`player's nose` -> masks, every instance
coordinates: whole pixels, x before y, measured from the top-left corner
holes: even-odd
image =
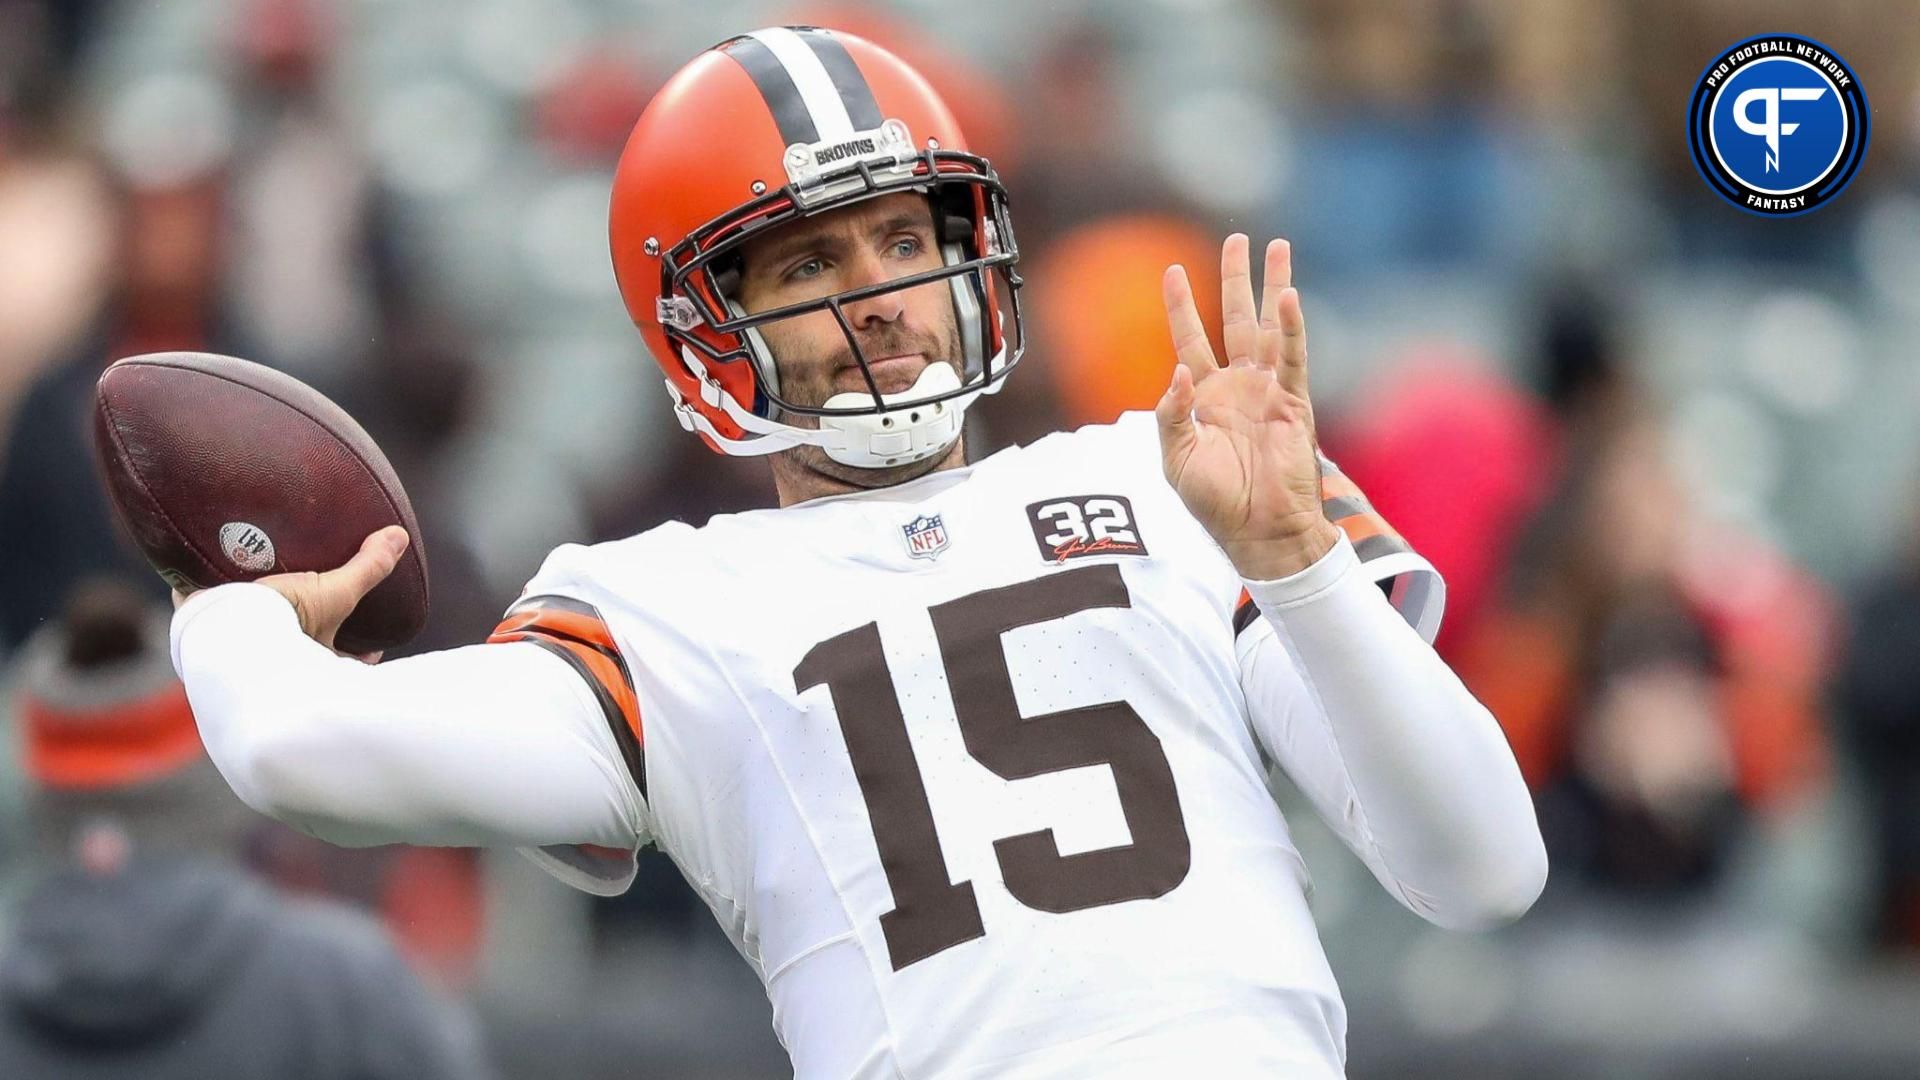
[[[878,293],[845,305],[844,310],[849,321],[857,328],[870,328],[878,324],[894,322],[901,318],[905,309],[904,290],[892,290]],[[884,261],[875,254],[870,252],[856,260],[849,268],[848,289],[856,289],[885,283],[894,276]]]

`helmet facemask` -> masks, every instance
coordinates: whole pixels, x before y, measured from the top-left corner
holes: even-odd
[[[965,408],[981,394],[995,391],[1022,352],[1015,248],[1003,190],[986,161],[970,154],[930,149],[890,167],[863,160],[769,194],[695,231],[662,258],[661,322],[701,387],[704,403],[721,409],[750,437],[726,440],[694,409],[675,395],[682,425],[701,431],[728,453],[763,453],[811,442],[841,464],[880,468],[922,460],[952,446]],[[741,246],[775,228],[894,192],[920,192],[929,199],[940,266],[799,303],[747,314],[737,300]],[[927,287],[942,282],[952,306],[957,368],[933,356],[914,386],[888,393],[874,376],[872,361],[845,307],[882,294]],[[785,320],[824,311],[830,313],[866,386],[814,401],[786,391],[763,330]],[[751,376],[751,405],[723,389],[709,368],[738,364]]]

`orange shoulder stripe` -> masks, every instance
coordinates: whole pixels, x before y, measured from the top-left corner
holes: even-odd
[[[569,639],[591,646],[617,653],[617,646],[606,623],[596,613],[590,614],[550,607],[523,608],[516,604],[495,629],[494,634],[528,631],[535,631]]]
[[[628,767],[644,797],[647,790],[644,767],[644,727],[632,676],[608,624],[594,607],[574,598],[550,595],[528,596],[512,606],[486,641],[490,644],[525,642],[539,646],[567,663],[586,681],[602,709]]]

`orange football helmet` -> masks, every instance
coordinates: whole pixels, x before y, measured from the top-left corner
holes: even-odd
[[[610,238],[616,275],[627,309],[664,373],[679,423],[725,454],[763,454],[810,442],[846,464],[877,467],[924,459],[953,445],[966,407],[982,393],[995,391],[1021,355],[1018,257],[1003,186],[988,161],[970,152],[948,108],[923,78],[896,56],[858,37],[811,27],[761,29],[720,43],[689,62],[654,96],[629,137],[617,169],[610,208]],[[900,190],[929,197],[942,267],[749,316],[734,300],[741,246],[770,228]],[[947,280],[963,345],[961,370],[931,362],[914,388],[882,394],[842,306],[866,297]],[[781,398],[778,369],[757,326],[817,310],[832,311],[872,392],[842,393],[812,407]],[[816,416],[818,427],[785,422],[797,416]]]

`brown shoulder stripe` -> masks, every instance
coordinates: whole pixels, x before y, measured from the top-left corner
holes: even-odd
[[[1247,590],[1242,589],[1235,609],[1232,624],[1235,638],[1245,631],[1261,614]]]

